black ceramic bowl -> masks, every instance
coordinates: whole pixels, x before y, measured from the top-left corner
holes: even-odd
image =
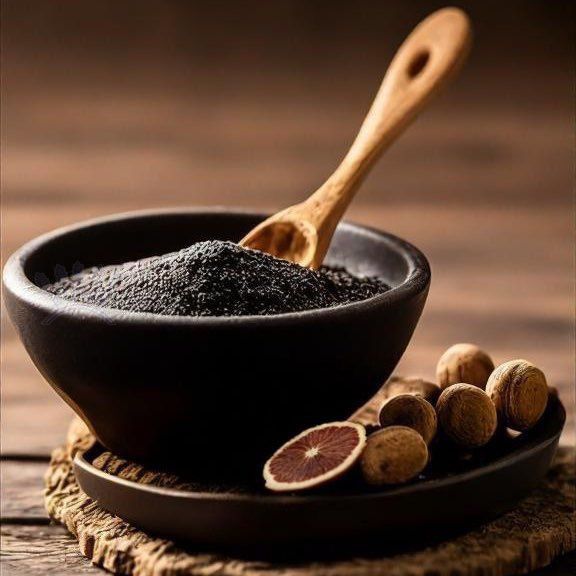
[[[31,359],[51,385],[91,427],[102,444],[119,455],[138,460],[172,463],[188,458],[193,465],[233,462],[235,456],[263,458],[281,442],[310,425],[346,418],[367,400],[390,374],[406,348],[424,306],[430,280],[429,264],[421,252],[405,241],[385,233],[346,223],[339,226],[326,262],[344,266],[356,274],[380,276],[393,287],[382,295],[341,307],[270,316],[221,317],[179,317],[121,311],[72,302],[50,294],[40,287],[58,271],[117,263],[167,253],[205,239],[225,239],[237,241],[265,215],[208,209],[142,212],[112,216],[60,229],[31,241],[11,256],[4,269],[5,304]]]

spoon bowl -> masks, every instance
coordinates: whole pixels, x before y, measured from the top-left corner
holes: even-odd
[[[269,219],[254,228],[243,240],[244,245],[248,246],[252,249],[263,251],[279,258],[288,259],[305,267],[313,267],[314,257],[318,243],[318,234],[316,228],[311,222],[301,219],[283,219],[280,212],[274,220]],[[287,254],[291,257],[286,258]]]

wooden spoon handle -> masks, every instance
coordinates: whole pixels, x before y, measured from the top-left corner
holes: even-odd
[[[469,21],[465,13],[456,8],[445,8],[434,13],[419,24],[406,39],[394,57],[373,103],[352,146],[341,164],[323,186],[314,193],[303,205],[308,217],[328,236],[328,244],[336,226],[354,195],[363,178],[380,154],[396,139],[428,101],[447,81],[465,60],[471,41],[471,30]]]

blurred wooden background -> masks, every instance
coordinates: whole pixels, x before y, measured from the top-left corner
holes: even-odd
[[[118,211],[170,205],[235,205],[276,209],[302,199],[332,171],[351,141],[397,46],[415,23],[442,3],[429,1],[393,2],[284,1],[75,1],[9,0],[2,2],[2,176],[3,256],[41,232],[86,218]],[[573,117],[574,8],[569,1],[461,1],[475,23],[475,45],[468,65],[456,81],[381,160],[352,207],[349,218],[397,233],[419,245],[430,257],[434,278],[426,313],[398,371],[432,376],[436,359],[444,348],[457,341],[476,341],[500,360],[525,356],[541,366],[562,392],[566,404],[573,405],[574,364]],[[41,380],[3,316],[2,333],[3,374],[2,447],[6,453],[45,453],[60,440],[70,412]]]
[[[277,0],[273,1],[97,0],[2,0],[2,252],[4,258],[25,241],[61,225],[112,212],[171,205],[232,205],[276,209],[303,198],[331,172],[351,141],[397,46],[417,21],[443,3],[427,0],[395,1]],[[497,362],[524,356],[540,366],[560,391],[571,417],[563,441],[574,443],[574,240],[573,235],[574,137],[574,5],[562,0],[459,1],[472,17],[476,32],[475,48],[463,73],[379,163],[350,211],[350,218],[406,237],[427,252],[433,268],[433,282],[427,308],[398,372],[433,377],[436,359],[447,346],[458,341],[474,341],[490,352]],[[42,380],[2,315],[2,450],[7,463],[3,468],[3,515],[45,522],[38,491],[48,451],[61,442],[72,413]],[[21,527],[5,536],[15,546],[12,558],[25,574],[35,549],[57,564],[69,543],[59,532]]]

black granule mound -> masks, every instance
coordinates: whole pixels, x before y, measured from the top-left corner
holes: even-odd
[[[269,315],[336,306],[365,299],[386,291],[389,287],[378,278],[358,278],[342,269],[324,267],[317,272],[258,251],[243,248],[231,242],[219,241],[207,241],[198,243],[174,253],[123,264],[88,269],[44,287],[49,292],[70,300],[121,310],[183,316],[222,316]]]

